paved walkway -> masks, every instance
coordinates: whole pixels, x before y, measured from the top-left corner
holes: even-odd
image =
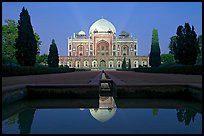
[[[6,87],[11,86],[22,84],[87,84],[93,79],[101,72],[99,71],[88,71],[84,72],[74,72],[68,73],[52,74],[36,75],[24,76],[6,77],[2,77],[2,87]]]
[[[129,85],[140,85],[157,84],[173,84],[186,85],[184,84],[191,85],[195,85],[199,87],[202,87],[202,75],[191,75],[175,74],[171,74],[153,73],[143,73],[127,71],[124,72],[120,71],[106,71],[106,73],[111,75],[117,79],[120,83],[118,84]]]
[[[156,84],[189,84],[198,86],[202,87],[202,76],[200,75],[188,75],[174,74],[144,73],[132,72],[128,71],[124,72],[118,71],[104,71],[106,72],[114,77],[120,83],[125,83],[122,85],[135,85]],[[15,85],[24,84],[76,84],[86,84],[90,83],[90,81],[97,77],[97,75],[102,71],[87,71],[85,72],[76,72],[68,73],[52,74],[38,75],[24,76],[6,77],[2,77],[2,87],[7,87]]]

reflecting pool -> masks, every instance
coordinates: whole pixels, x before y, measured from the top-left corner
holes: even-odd
[[[3,108],[2,133],[7,134],[77,134],[94,133],[103,134],[107,133],[112,134],[178,134],[202,134],[202,104],[195,102],[188,102],[172,100],[128,100],[119,100],[115,101],[112,97],[99,97],[99,107],[87,107],[89,106],[80,107],[81,103],[79,101],[83,102],[83,100],[78,100],[78,107],[73,108],[68,104],[69,100],[66,101],[68,105],[63,107],[57,106],[50,102],[50,106],[43,106],[43,102],[40,101],[41,105],[37,102],[22,102],[17,105],[13,105]],[[124,106],[129,104],[131,106]]]

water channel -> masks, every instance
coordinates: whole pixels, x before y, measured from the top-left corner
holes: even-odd
[[[128,99],[118,100],[118,106],[113,97],[99,97],[99,107],[80,107],[81,103],[88,101],[82,99],[77,101],[71,102],[72,100],[47,100],[23,101],[16,104],[6,106],[3,110],[2,129],[2,134],[79,134],[94,134],[99,133],[106,134],[104,133],[127,134],[198,134],[202,134],[202,111],[199,111],[199,105],[195,102],[188,102],[177,100],[126,100]],[[76,103],[74,108],[72,108],[71,104],[64,104],[64,102]],[[130,103],[130,106],[126,103]],[[47,103],[51,101],[50,104]],[[63,105],[65,106],[58,106]]]
[[[168,99],[118,99],[111,96],[99,95],[99,99],[34,99],[30,100],[24,99],[3,106],[2,113],[2,133],[5,134],[202,134],[202,103],[192,100]],[[111,88],[109,83],[103,82],[101,85],[99,94],[103,94],[103,92],[110,92]],[[101,79],[105,81],[107,78],[103,73]]]

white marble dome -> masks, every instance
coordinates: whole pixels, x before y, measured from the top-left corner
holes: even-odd
[[[85,35],[87,34],[83,31],[81,31],[77,33],[79,34],[77,35]]]
[[[104,32],[111,31],[116,34],[116,30],[113,24],[107,20],[102,18],[103,19],[100,19],[93,23],[90,28],[89,32],[90,34],[94,32],[96,30],[99,32]]]
[[[100,122],[102,122],[102,123],[107,121],[111,119],[115,114],[116,112],[116,108],[108,109],[104,108],[100,108],[96,110],[94,109],[90,109],[90,112],[93,117]]]

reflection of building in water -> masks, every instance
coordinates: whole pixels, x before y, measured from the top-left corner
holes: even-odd
[[[105,122],[109,120],[115,115],[116,111],[116,105],[113,97],[101,97],[100,95],[99,102],[99,108],[90,109],[90,112],[93,117],[100,122]]]
[[[99,108],[115,108],[116,106],[115,102],[113,97],[100,96],[99,101]]]
[[[79,31],[81,32],[74,33],[74,37],[69,37],[68,40],[68,55],[66,56],[60,56],[59,59],[59,65],[67,66],[75,68],[87,68],[96,69],[100,68],[105,69],[111,69],[122,68],[122,62],[124,57],[126,57],[126,63],[128,64],[130,58],[131,67],[134,68],[141,66],[148,66],[149,62],[149,57],[147,56],[139,56],[138,53],[138,40],[130,34],[128,32],[122,31],[119,36],[119,38],[116,37],[116,29],[114,25],[110,22],[107,20],[102,18],[98,20],[92,24],[89,30],[89,34],[88,35],[83,31]]]

